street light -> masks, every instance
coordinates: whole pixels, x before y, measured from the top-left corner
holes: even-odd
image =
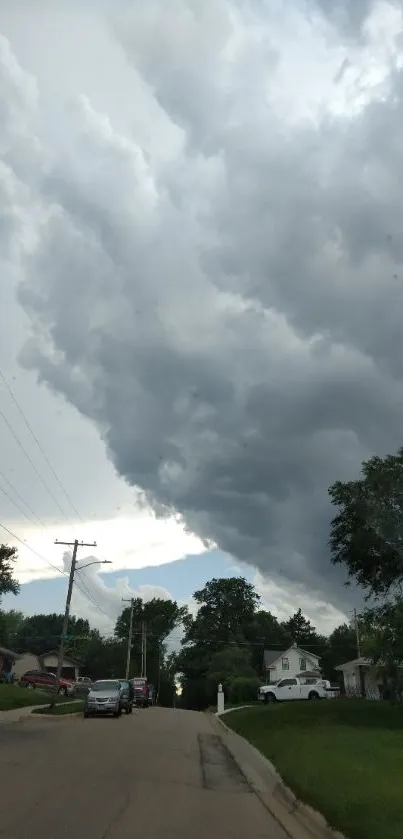
[[[84,569],[92,565],[99,564],[112,564],[112,562],[107,560],[95,560],[91,562],[84,565],[76,566],[76,571],[79,571]]]

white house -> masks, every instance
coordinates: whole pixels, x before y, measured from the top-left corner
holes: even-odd
[[[313,674],[320,677],[321,673],[319,665],[319,657],[301,648],[295,643],[290,647],[284,651],[274,650],[264,650],[264,669],[267,683],[270,683],[286,676],[295,677],[295,676]]]
[[[344,689],[347,696],[364,696],[369,699],[380,699],[382,694],[382,689],[383,679],[381,666],[374,666],[368,658],[360,657],[335,667],[343,676]]]

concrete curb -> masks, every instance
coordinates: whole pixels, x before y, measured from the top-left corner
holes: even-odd
[[[21,708],[17,708],[11,709],[7,711],[0,711],[0,725],[8,725],[22,722],[27,719],[31,719],[32,711],[36,709],[44,706],[41,705],[37,705],[33,706],[22,706]]]
[[[68,714],[54,715],[56,714],[48,714],[32,713],[25,719],[30,720],[44,719],[47,720],[54,720],[58,721],[72,718],[73,717],[79,717],[83,716],[83,711],[75,711]]]
[[[219,712],[215,712],[215,717],[220,717],[227,714],[232,712],[249,708],[256,707],[256,706],[249,704],[245,704],[247,705],[242,705],[225,709],[225,707],[223,711]]]
[[[219,715],[214,715],[213,719],[216,725],[221,728],[221,739],[252,789],[266,808],[282,827],[291,839],[347,839],[342,833],[331,828],[321,814],[297,799],[295,795],[285,784],[272,763],[244,738],[239,735],[227,726]]]
[[[32,713],[46,706],[42,705],[27,706],[23,706],[20,708],[16,708],[5,711],[0,711],[0,725],[8,725],[26,722],[30,720],[43,718],[46,719],[62,719],[66,717],[78,715],[82,712],[78,711],[63,715],[43,714]],[[62,705],[66,705],[70,703],[59,703]]]

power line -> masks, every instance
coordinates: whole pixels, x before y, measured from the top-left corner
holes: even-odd
[[[20,448],[26,457],[35,473],[50,496],[56,504],[62,515],[69,521],[69,518],[61,506],[58,500],[37,468],[29,454],[15,432],[2,410],[0,408],[0,416]]]
[[[67,492],[63,483],[57,474],[51,462],[31,425],[28,420],[13,391],[0,368],[0,377],[25,424],[34,440],[39,450],[42,454],[55,479],[59,485],[72,509],[79,519],[84,523],[82,518]]]
[[[45,524],[42,521],[35,513],[30,506],[22,497],[18,491],[4,473],[0,469],[0,476],[7,484],[14,493],[21,503],[28,509],[31,514],[33,518],[31,521],[35,520],[42,528],[46,530],[47,528]],[[10,498],[14,504],[16,504],[14,500]],[[28,518],[26,513],[23,514]],[[7,493],[3,490],[4,494]]]
[[[60,574],[67,578],[70,577],[68,573],[54,564],[49,560],[33,548],[24,540],[8,528],[0,521],[0,527],[12,537],[29,550],[36,556]],[[95,607],[111,621],[113,620],[99,605],[88,592],[83,589],[80,584],[76,580],[76,586],[86,598],[92,602]]]
[[[27,520],[35,524],[34,520],[29,516],[27,514],[24,510],[22,506],[10,496],[8,492],[1,486],[0,485],[0,490],[3,494],[21,513]]]

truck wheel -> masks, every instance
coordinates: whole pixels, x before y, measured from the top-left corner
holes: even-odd
[[[271,692],[265,694],[264,701],[265,704],[272,703],[276,702],[276,698],[275,695]]]
[[[311,700],[318,700],[320,699],[319,694],[315,691],[311,691],[308,696],[308,699]]]

